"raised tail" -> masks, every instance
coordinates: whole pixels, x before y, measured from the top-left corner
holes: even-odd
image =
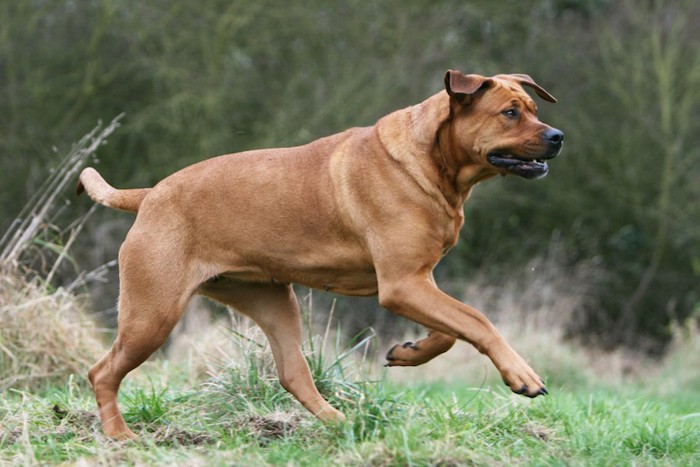
[[[108,184],[95,169],[89,167],[84,169],[80,175],[78,184],[76,190],[77,196],[85,191],[93,201],[111,208],[131,212],[137,212],[141,203],[145,197],[151,190],[151,188],[131,189],[117,189]]]

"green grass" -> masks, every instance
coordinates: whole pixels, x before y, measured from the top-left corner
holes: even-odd
[[[324,426],[305,411],[278,383],[271,353],[258,329],[240,324],[231,331],[218,332],[221,341],[208,337],[223,357],[208,368],[206,378],[191,378],[193,361],[180,362],[161,357],[141,366],[123,384],[119,399],[126,420],[140,438],[132,442],[114,442],[102,437],[91,390],[83,377],[70,377],[66,383],[32,391],[6,390],[0,404],[0,464],[205,465],[607,465],[700,465],[700,374],[696,363],[700,338],[695,320],[678,328],[673,344],[664,360],[637,365],[643,372],[615,379],[611,355],[592,361],[580,347],[559,345],[555,355],[537,365],[545,368],[551,395],[532,400],[512,394],[491,376],[475,370],[481,364],[472,357],[473,370],[464,371],[449,360],[464,357],[458,348],[410,376],[409,385],[388,379],[385,374],[410,371],[399,368],[374,372],[374,377],[367,376],[365,354],[372,335],[365,332],[343,347],[336,340],[335,351],[325,348],[330,338],[307,338],[305,345],[312,372],[322,393],[349,418],[344,424]],[[451,371],[474,379],[433,382],[446,362]]]
[[[604,386],[575,390],[553,387],[550,397],[529,400],[509,394],[505,388],[472,388],[467,384],[426,384],[402,387],[380,382],[354,385],[356,399],[336,401],[349,417],[347,423],[325,427],[303,411],[279,386],[260,379],[244,388],[251,393],[245,399],[240,389],[210,383],[189,389],[125,382],[121,402],[128,422],[140,435],[138,442],[114,443],[100,436],[91,392],[85,385],[72,383],[41,394],[7,392],[0,408],[0,463],[51,463],[83,461],[88,463],[189,464],[398,465],[700,465],[700,394],[696,392],[661,394],[638,385]]]

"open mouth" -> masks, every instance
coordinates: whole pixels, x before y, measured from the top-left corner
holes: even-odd
[[[495,167],[499,168],[528,179],[538,179],[547,175],[548,171],[548,165],[545,159],[535,159],[529,160],[521,159],[509,154],[493,152],[487,155],[488,162]]]

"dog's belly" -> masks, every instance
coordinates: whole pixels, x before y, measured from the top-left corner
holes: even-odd
[[[200,286],[201,292],[214,291],[227,288],[232,285],[242,283],[292,283],[339,294],[355,296],[369,296],[376,295],[378,290],[376,275],[373,269],[359,270],[339,270],[335,268],[331,270],[316,269],[312,270],[292,270],[287,267],[275,271],[269,268],[247,267],[224,272],[210,278]]]
[[[372,271],[354,272],[355,273],[335,271],[325,274],[318,272],[306,272],[298,274],[293,278],[286,282],[295,283],[309,287],[326,291],[345,295],[362,296],[367,296],[376,295],[378,290],[376,276],[373,270]]]

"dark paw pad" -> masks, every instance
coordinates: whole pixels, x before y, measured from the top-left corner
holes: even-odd
[[[413,350],[418,350],[418,348],[416,344],[412,342],[406,342],[401,346],[404,348],[409,348]]]

